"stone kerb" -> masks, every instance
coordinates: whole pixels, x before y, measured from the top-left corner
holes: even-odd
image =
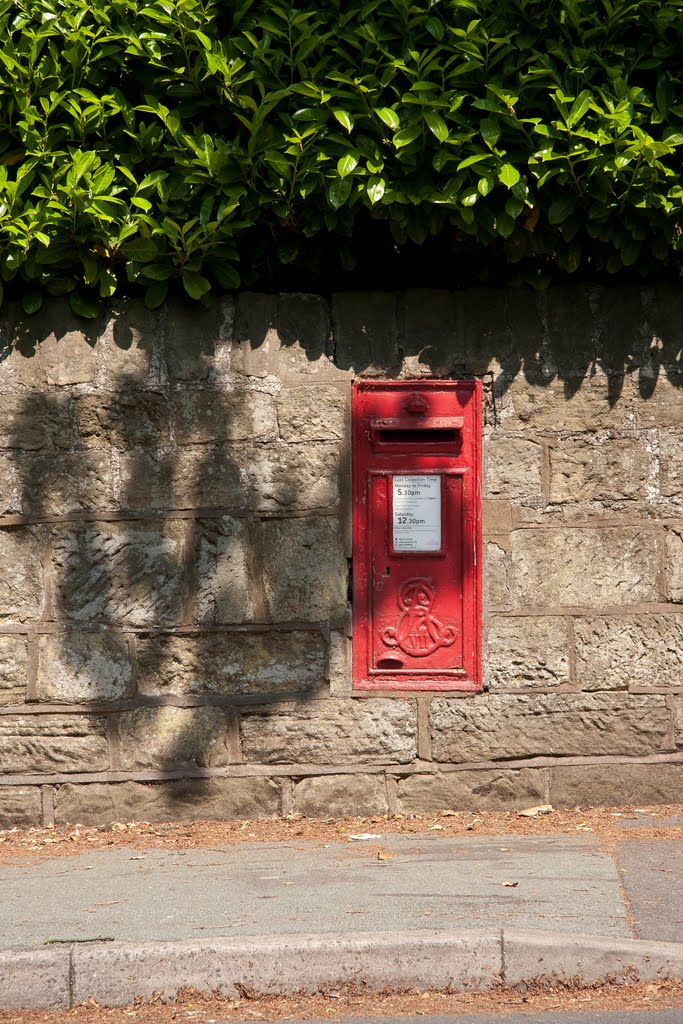
[[[683,798],[683,613],[683,431],[678,294],[667,289],[635,291],[577,288],[534,294],[515,291],[344,293],[333,296],[237,294],[202,312],[174,304],[154,314],[129,301],[85,329],[58,304],[31,319],[6,313],[0,330],[0,575],[0,821],[23,822],[289,813],[413,812],[441,807],[498,807],[542,800],[598,802],[613,792],[609,766],[619,764],[641,802]],[[351,692],[348,575],[350,548],[350,385],[357,376],[481,375],[484,383],[485,694],[470,696],[381,694],[359,698]]]

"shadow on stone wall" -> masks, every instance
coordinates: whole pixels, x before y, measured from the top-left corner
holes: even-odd
[[[58,706],[60,712],[92,708],[93,720],[106,719],[113,770],[180,772],[225,766],[239,760],[231,700],[253,702],[267,715],[273,699],[304,703],[319,695],[324,685],[325,659],[321,629],[315,622],[287,622],[286,578],[270,575],[270,590],[264,585],[263,544],[273,546],[262,512],[302,510],[294,480],[271,471],[269,459],[278,450],[276,405],[270,395],[203,380],[193,387],[161,374],[162,384],[142,387],[135,374],[117,373],[102,390],[83,381],[68,389],[22,390],[13,393],[7,441],[19,484],[18,506],[7,510],[27,517],[15,532],[35,534],[46,583],[43,619],[39,626],[37,679],[30,700]],[[198,779],[193,792],[199,799],[211,783]],[[169,794],[187,803],[186,789],[170,787]],[[202,361],[202,352],[185,351],[185,362]],[[71,770],[91,771],[93,764],[77,764]],[[303,519],[269,521],[300,524]]]
[[[416,290],[403,293],[346,293],[332,296],[328,346],[324,347],[326,306],[317,297],[281,296],[270,326],[265,323],[244,333],[255,350],[266,344],[273,325],[284,348],[299,345],[314,364],[327,352],[335,367],[363,375],[452,377],[493,374],[497,396],[503,397],[520,375],[532,386],[546,387],[560,380],[566,398],[571,398],[592,375],[606,374],[610,403],[618,401],[627,376],[636,374],[641,398],[650,398],[661,376],[678,388],[683,384],[683,290],[670,285],[655,288],[556,287],[544,293],[521,289],[452,292]]]

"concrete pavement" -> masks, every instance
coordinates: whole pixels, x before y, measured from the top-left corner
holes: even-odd
[[[586,836],[472,838],[390,835],[360,841],[254,843],[207,850],[112,849],[47,860],[19,857],[0,867],[0,985],[0,1008],[63,1008],[93,997],[103,1004],[117,1005],[158,992],[170,997],[183,985],[221,993],[318,991],[351,983],[367,987],[474,988],[516,983],[549,973],[567,977],[683,977],[683,850],[672,840],[632,840],[626,833],[611,852]]]

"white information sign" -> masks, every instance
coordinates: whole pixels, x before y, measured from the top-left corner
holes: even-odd
[[[441,550],[441,475],[418,475],[404,476],[393,476],[393,546],[396,551],[428,552]]]

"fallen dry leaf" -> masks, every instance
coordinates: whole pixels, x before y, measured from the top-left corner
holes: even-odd
[[[509,887],[513,888],[518,886],[520,882],[516,881],[505,881],[501,883],[500,884],[504,887]]]
[[[553,810],[552,805],[544,804],[517,811],[518,816],[525,817],[534,817],[541,815],[550,814]]]
[[[389,860],[394,858],[394,854],[389,853],[384,851],[378,851],[377,856],[377,860]]]

